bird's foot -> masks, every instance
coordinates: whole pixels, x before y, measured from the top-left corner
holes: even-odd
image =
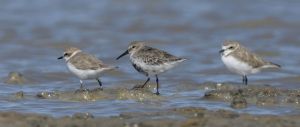
[[[134,86],[131,90],[136,90],[143,89],[145,87],[142,85],[138,85]]]

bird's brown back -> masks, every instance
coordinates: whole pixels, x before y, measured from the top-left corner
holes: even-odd
[[[80,52],[78,53],[69,60],[69,62],[73,64],[77,69],[88,70],[95,70],[107,67],[107,65],[106,65],[100,60],[94,56],[83,52]]]

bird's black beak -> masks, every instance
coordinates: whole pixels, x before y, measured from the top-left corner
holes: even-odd
[[[130,53],[129,52],[127,49],[125,52],[115,59],[117,60],[126,55]]]
[[[65,57],[63,56],[60,57],[56,59],[63,59]]]
[[[218,52],[221,54],[226,50],[223,49]]]

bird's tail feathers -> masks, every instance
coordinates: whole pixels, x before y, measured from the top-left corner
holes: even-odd
[[[179,58],[180,63],[181,62],[183,62],[189,59],[186,58]]]
[[[111,70],[115,70],[119,68],[118,66],[108,66],[104,68],[104,69],[108,71]]]
[[[267,64],[261,67],[266,69],[268,68],[272,68],[279,69],[281,68],[281,65],[270,62],[267,62]]]

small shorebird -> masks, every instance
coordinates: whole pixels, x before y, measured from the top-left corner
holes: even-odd
[[[102,89],[102,83],[100,79],[99,78],[103,72],[115,69],[117,67],[113,67],[105,64],[94,56],[90,54],[84,52],[79,49],[74,47],[69,47],[71,48],[67,48],[62,56],[57,59],[65,59],[68,69],[75,75],[80,79],[81,89],[83,88],[83,81],[81,80],[88,80],[92,79],[97,80],[99,84],[101,89]]]
[[[277,68],[277,69],[281,68],[281,66],[277,64],[263,60],[261,57],[249,51],[237,41],[225,41],[223,45],[221,50],[219,52],[221,55],[222,60],[225,65],[230,71],[239,75],[243,76],[243,82],[246,86],[248,82],[247,75],[250,74],[254,74],[259,72],[263,69],[270,68]]]
[[[146,84],[150,81],[150,76],[155,76],[156,78],[156,85],[157,83],[156,90],[156,94],[159,95],[159,83],[158,74],[162,73],[172,68],[182,62],[186,60],[187,59],[177,57],[170,54],[164,51],[154,48],[145,45],[146,42],[138,41],[134,41],[129,45],[128,50],[127,50],[117,58],[117,60],[122,57],[128,54],[130,54],[130,59],[134,68],[140,73],[141,73],[148,77],[146,81],[143,85],[138,85],[133,88],[133,89],[144,88]]]

